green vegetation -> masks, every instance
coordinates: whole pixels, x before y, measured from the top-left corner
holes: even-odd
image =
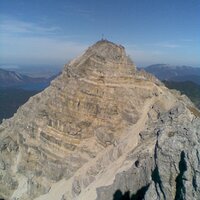
[[[168,87],[170,89],[174,89],[178,90],[183,94],[187,95],[200,110],[200,85],[197,84],[190,81],[180,82],[167,81],[163,81],[167,88]]]

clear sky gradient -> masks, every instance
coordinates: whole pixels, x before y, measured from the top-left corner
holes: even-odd
[[[179,65],[185,65],[200,66],[200,0],[0,0],[0,65],[38,65],[42,64],[61,65],[78,55],[85,49],[101,38],[103,33],[105,38],[126,47],[127,52],[138,66],[144,66],[156,63],[165,63]]]

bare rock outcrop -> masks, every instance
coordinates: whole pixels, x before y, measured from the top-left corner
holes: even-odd
[[[199,150],[200,144],[199,133],[200,127],[199,112],[187,98],[183,98],[167,89],[161,82],[151,75],[145,72],[138,71],[133,63],[126,54],[123,46],[115,44],[103,39],[92,46],[81,56],[72,61],[64,67],[62,74],[54,80],[48,88],[33,97],[17,111],[13,118],[4,121],[0,126],[0,197],[15,200],[35,199],[40,200],[44,199],[61,200],[67,199],[116,200],[119,196],[127,195],[135,199],[199,199],[200,179],[199,173],[200,161]]]

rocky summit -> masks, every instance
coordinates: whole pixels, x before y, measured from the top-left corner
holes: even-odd
[[[104,200],[130,199],[137,200],[200,200],[200,112],[190,101],[186,96],[181,96],[178,92],[169,90],[158,80],[153,76],[143,71],[138,71],[130,58],[126,55],[124,47],[105,40],[101,40],[86,50],[84,54],[65,65],[62,74],[52,81],[50,86],[42,92],[30,98],[26,104],[19,108],[16,114],[10,119],[4,120],[0,127],[0,198],[15,200]]]

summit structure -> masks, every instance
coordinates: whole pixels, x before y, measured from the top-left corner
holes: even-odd
[[[120,196],[127,195],[134,199],[154,200],[159,199],[168,200],[175,199],[198,199],[200,195],[200,166],[199,162],[200,136],[200,127],[199,112],[186,96],[182,96],[177,92],[168,90],[161,82],[151,75],[143,71],[138,71],[133,63],[126,54],[124,47],[105,40],[101,40],[86,50],[84,54],[65,65],[62,74],[53,81],[49,87],[42,92],[30,98],[28,102],[20,108],[12,118],[4,121],[0,126],[0,197],[7,199],[16,199],[25,200],[32,199],[43,200],[47,199],[58,200],[112,200]]]

